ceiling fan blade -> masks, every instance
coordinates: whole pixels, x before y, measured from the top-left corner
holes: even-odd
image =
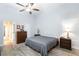
[[[35,5],[33,4],[35,3],[30,3],[31,6]]]
[[[22,9],[22,10],[19,11],[22,12],[26,9]]]
[[[26,5],[27,8],[29,5]]]
[[[26,7],[29,7],[29,3],[27,3]]]
[[[30,12],[29,10],[29,14],[32,14],[31,10]]]
[[[25,6],[19,3],[15,3],[18,5],[25,7]]]
[[[35,9],[37,8],[33,9],[35,11],[39,11],[39,9]]]

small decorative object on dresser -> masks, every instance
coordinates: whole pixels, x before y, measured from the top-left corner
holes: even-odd
[[[60,46],[61,48],[65,48],[71,50],[72,50],[71,45],[71,39],[69,38],[60,37]]]

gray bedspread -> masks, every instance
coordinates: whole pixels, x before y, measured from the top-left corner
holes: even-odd
[[[44,56],[48,55],[48,50],[55,46],[57,43],[57,38],[44,36],[37,36],[33,37],[27,38],[25,44],[30,47],[40,52],[42,56]]]

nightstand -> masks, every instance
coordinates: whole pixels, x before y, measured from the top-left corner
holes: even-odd
[[[71,50],[72,50],[71,45],[71,39],[69,38],[60,37],[60,46],[61,48],[65,48]]]

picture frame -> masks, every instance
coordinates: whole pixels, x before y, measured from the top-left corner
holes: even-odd
[[[17,25],[17,29],[21,30],[19,31],[24,31],[24,25]]]
[[[24,25],[21,25],[20,30],[23,31],[24,31]]]
[[[17,25],[17,29],[20,29],[20,25]]]

